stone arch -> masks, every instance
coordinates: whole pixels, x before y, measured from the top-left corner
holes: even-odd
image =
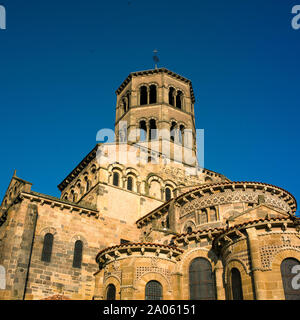
[[[114,172],[120,173],[119,174],[119,187],[123,187],[123,182],[125,174],[125,167],[122,165],[118,163],[113,164],[109,165],[108,170],[108,183],[112,185],[113,183],[113,176]]]
[[[110,284],[114,285],[116,289],[116,300],[120,300],[121,297],[120,292],[121,289],[120,280],[117,276],[113,275],[110,275],[105,281],[103,287],[103,299],[106,300],[107,289]]]
[[[168,300],[172,299],[172,287],[170,282],[166,277],[166,276],[158,272],[149,271],[149,272],[144,273],[141,278],[140,278],[136,281],[135,286],[136,289],[133,298],[133,300],[145,300],[145,292],[146,284],[150,281],[157,281],[161,284],[162,288],[162,292],[163,300]]]
[[[297,259],[300,263],[300,249],[296,248],[284,248],[279,250],[273,255],[273,256],[270,262],[270,266],[272,271],[280,271],[280,266],[283,260],[287,258],[292,258]]]
[[[46,234],[49,233],[51,233],[54,237],[57,233],[57,232],[55,228],[51,227],[47,227],[43,229],[39,232],[39,236],[40,236],[42,240]]]
[[[194,221],[192,220],[187,220],[184,224],[182,228],[182,233],[186,233],[189,231],[187,230],[190,226],[192,229],[192,231],[195,231],[196,227],[196,225]]]
[[[228,283],[231,269],[233,268],[237,268],[240,272],[242,276],[242,272],[247,275],[250,274],[250,271],[246,266],[244,262],[236,258],[232,258],[226,263],[225,272],[225,283]],[[231,263],[234,266],[230,267]]]
[[[161,199],[162,199],[162,192],[164,183],[163,182],[162,178],[156,175],[151,175],[153,176],[148,177],[147,181],[148,191],[148,195]]]
[[[70,240],[71,245],[74,246],[75,242],[78,240],[82,241],[85,247],[88,247],[88,243],[85,237],[80,234],[75,234],[77,235],[73,235]]]

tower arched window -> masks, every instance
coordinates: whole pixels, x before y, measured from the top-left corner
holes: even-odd
[[[177,92],[176,99],[176,107],[180,109],[182,109],[182,103],[183,95],[181,91],[180,90]]]
[[[179,135],[179,143],[182,144],[184,143],[184,132],[185,128],[184,125],[180,125],[179,132],[178,131]]]
[[[116,288],[113,284],[109,284],[106,291],[106,300],[116,300]]]
[[[297,289],[293,288],[293,280],[296,276],[298,272],[298,269],[294,270],[295,266],[299,266],[300,262],[297,260],[293,258],[287,258],[282,261],[282,262],[280,267],[283,286],[285,298],[287,300],[300,300],[300,290],[296,288]]]
[[[149,123],[150,127],[149,134],[149,140],[153,140],[156,139],[157,135],[157,130],[156,121],[153,119],[151,119]]]
[[[156,85],[151,85],[150,88],[149,103],[152,104],[157,102],[157,89]]]
[[[148,102],[148,91],[146,86],[142,86],[140,89],[140,105],[146,105]]]
[[[170,200],[172,196],[172,192],[170,188],[168,187],[166,187],[165,190],[165,199],[166,201]]]
[[[127,179],[127,190],[132,191],[133,189],[133,179],[130,175]]]
[[[169,104],[173,106],[175,105],[174,97],[175,93],[175,89],[172,87],[170,87],[169,90]]]
[[[118,172],[114,172],[113,175],[113,185],[115,186],[119,186],[119,179],[120,181],[119,173]]]
[[[195,258],[191,263],[189,269],[189,282],[190,296],[190,300],[215,300],[216,296],[215,277],[210,263],[207,259],[203,258]]]
[[[152,280],[146,284],[145,293],[145,300],[162,300],[163,296],[162,295],[162,286],[158,281]]]
[[[146,139],[147,134],[147,130],[146,121],[142,120],[142,122],[141,120],[139,124],[140,134],[140,141],[145,141]]]
[[[51,233],[47,233],[44,237],[42,253],[41,260],[45,262],[50,262],[51,260],[52,250],[54,237],[53,236]]]
[[[176,126],[177,126],[176,122],[173,121],[171,124],[170,131],[170,141],[173,141],[174,143],[176,136]]]
[[[128,108],[127,103],[127,101],[126,97],[122,99],[123,112],[126,113],[127,111],[127,106]]]
[[[241,276],[239,270],[236,268],[232,268],[231,273],[231,281],[232,295],[232,299],[235,300],[243,300],[243,294],[242,287]]]
[[[75,243],[74,247],[73,264],[73,268],[81,268],[82,258],[83,246],[83,242],[81,240],[77,240]]]
[[[87,193],[90,189],[90,182],[87,176],[85,177],[86,187],[86,191]]]

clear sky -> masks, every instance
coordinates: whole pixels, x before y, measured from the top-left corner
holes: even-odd
[[[278,0],[194,0],[177,1],[163,0],[112,0],[108,1],[92,0],[77,1],[53,0],[0,0],[7,13],[7,30],[0,30],[0,107],[1,123],[0,128],[1,142],[0,197],[4,195],[15,168],[18,176],[33,183],[33,191],[59,196],[57,186],[95,145],[97,131],[103,128],[113,128],[115,118],[115,91],[130,72],[153,68],[152,51],[158,48],[160,60],[159,67],[165,67],[192,80],[196,101],[196,128],[205,129],[205,167],[225,175],[234,181],[257,181],[277,185],[289,191],[300,201],[300,191],[298,186],[299,170],[300,62],[300,30],[294,30],[291,25],[292,7],[300,1]]]

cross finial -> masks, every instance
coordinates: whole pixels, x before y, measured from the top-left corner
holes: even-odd
[[[155,69],[157,69],[157,64],[159,61],[159,59],[157,55],[158,51],[158,50],[155,49],[153,52],[154,54],[153,59],[155,63]]]

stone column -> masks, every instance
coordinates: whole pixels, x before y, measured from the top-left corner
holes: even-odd
[[[181,280],[183,275],[181,274],[183,273],[176,272],[172,274],[172,280],[173,298],[175,300],[182,300],[182,296],[181,295],[182,291]]]
[[[255,297],[256,300],[263,300],[265,299],[263,289],[264,289],[263,285],[264,281],[263,276],[261,269],[261,262],[259,248],[259,242],[256,231],[255,227],[252,227],[247,229],[248,239],[248,244],[250,253],[252,270],[253,278],[254,281]]]
[[[223,268],[221,260],[219,260],[216,265],[215,268],[216,287],[217,295],[217,300],[224,300],[226,299],[225,290],[223,282]]]

